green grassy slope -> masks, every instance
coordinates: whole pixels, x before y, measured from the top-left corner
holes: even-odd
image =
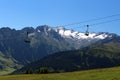
[[[19,66],[16,62],[12,57],[7,57],[2,53],[0,51],[0,75],[5,75],[10,73],[14,71],[15,71],[15,69]]]
[[[120,80],[120,75],[119,77],[120,73],[120,67],[116,67],[112,68],[101,69],[91,70],[82,71],[78,72],[80,71],[76,72],[63,73],[55,74],[35,74],[23,75],[25,74],[21,75],[14,75],[4,76],[0,76],[0,80]]]

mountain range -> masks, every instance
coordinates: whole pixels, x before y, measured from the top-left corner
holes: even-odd
[[[90,46],[95,45],[99,43],[102,43],[100,44],[107,42],[117,40],[119,41],[119,36],[115,34],[111,33],[104,32],[94,33],[89,33],[89,36],[86,36],[85,33],[81,32],[79,32],[72,30],[66,29],[63,27],[50,27],[46,25],[42,25],[44,26],[38,26],[38,27],[34,29],[33,27],[26,27],[20,30],[11,29],[8,27],[4,27],[0,29],[0,69],[1,73],[3,71],[9,72],[9,71],[13,72],[13,71],[22,67],[32,62],[34,62],[42,59],[47,56],[52,54],[55,53],[63,51],[76,50],[84,48]],[[30,41],[30,43],[26,43],[25,41],[26,39],[26,35],[29,39]],[[27,32],[29,33],[27,36]]]
[[[95,45],[94,45],[77,50],[73,50],[60,52],[49,55],[37,61],[31,63],[25,66],[19,70],[18,70],[14,73],[43,73],[43,69],[44,70],[51,73],[56,72],[68,72],[84,70],[93,69],[101,68],[105,68],[117,66],[120,66],[120,37],[115,37],[114,39],[110,39],[104,42],[103,40],[101,44],[101,42]],[[46,73],[45,71],[44,73]]]

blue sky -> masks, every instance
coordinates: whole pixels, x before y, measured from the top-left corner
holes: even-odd
[[[0,27],[8,27],[17,29],[21,29],[24,27],[31,26],[35,28],[36,27],[40,25],[48,25],[52,27],[54,27],[62,25],[74,23],[83,21],[96,18],[103,17],[116,14],[120,14],[120,0],[0,0]],[[120,30],[119,32],[120,26],[120,20],[118,21],[112,22],[110,23],[93,26],[90,26],[90,31],[93,32],[108,32],[120,34]],[[73,29],[81,32],[85,31],[85,27],[81,27],[81,25],[93,24],[94,23],[101,22],[114,19],[120,19],[120,16],[112,17],[108,19],[97,21],[76,25],[68,26],[64,26],[69,29]],[[75,28],[78,27],[80,28]]]

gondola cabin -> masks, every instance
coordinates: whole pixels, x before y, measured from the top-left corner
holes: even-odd
[[[87,29],[85,33],[86,36],[89,36],[89,25],[87,25]]]
[[[28,35],[30,34],[27,32],[26,37],[24,40],[25,43],[30,43],[30,39]]]

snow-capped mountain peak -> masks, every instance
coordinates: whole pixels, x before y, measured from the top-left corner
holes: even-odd
[[[48,34],[48,32],[52,31],[50,30],[57,32],[61,37],[65,38],[74,39],[79,39],[77,40],[84,39],[93,39],[102,40],[108,37],[112,37],[110,35],[104,32],[98,33],[92,32],[91,31],[87,37],[85,34],[85,32],[80,32],[68,29],[66,29],[63,27],[62,26],[58,27],[54,27],[54,28],[46,26],[45,27],[41,26],[43,27],[39,27],[37,31],[40,32],[42,31],[46,33],[44,34]]]
[[[87,37],[84,32],[80,32],[67,29],[66,29],[63,27],[58,27],[53,29],[63,37],[65,38],[69,38],[82,39],[104,39],[109,36],[107,35],[109,34],[103,33],[92,33],[91,31]]]

